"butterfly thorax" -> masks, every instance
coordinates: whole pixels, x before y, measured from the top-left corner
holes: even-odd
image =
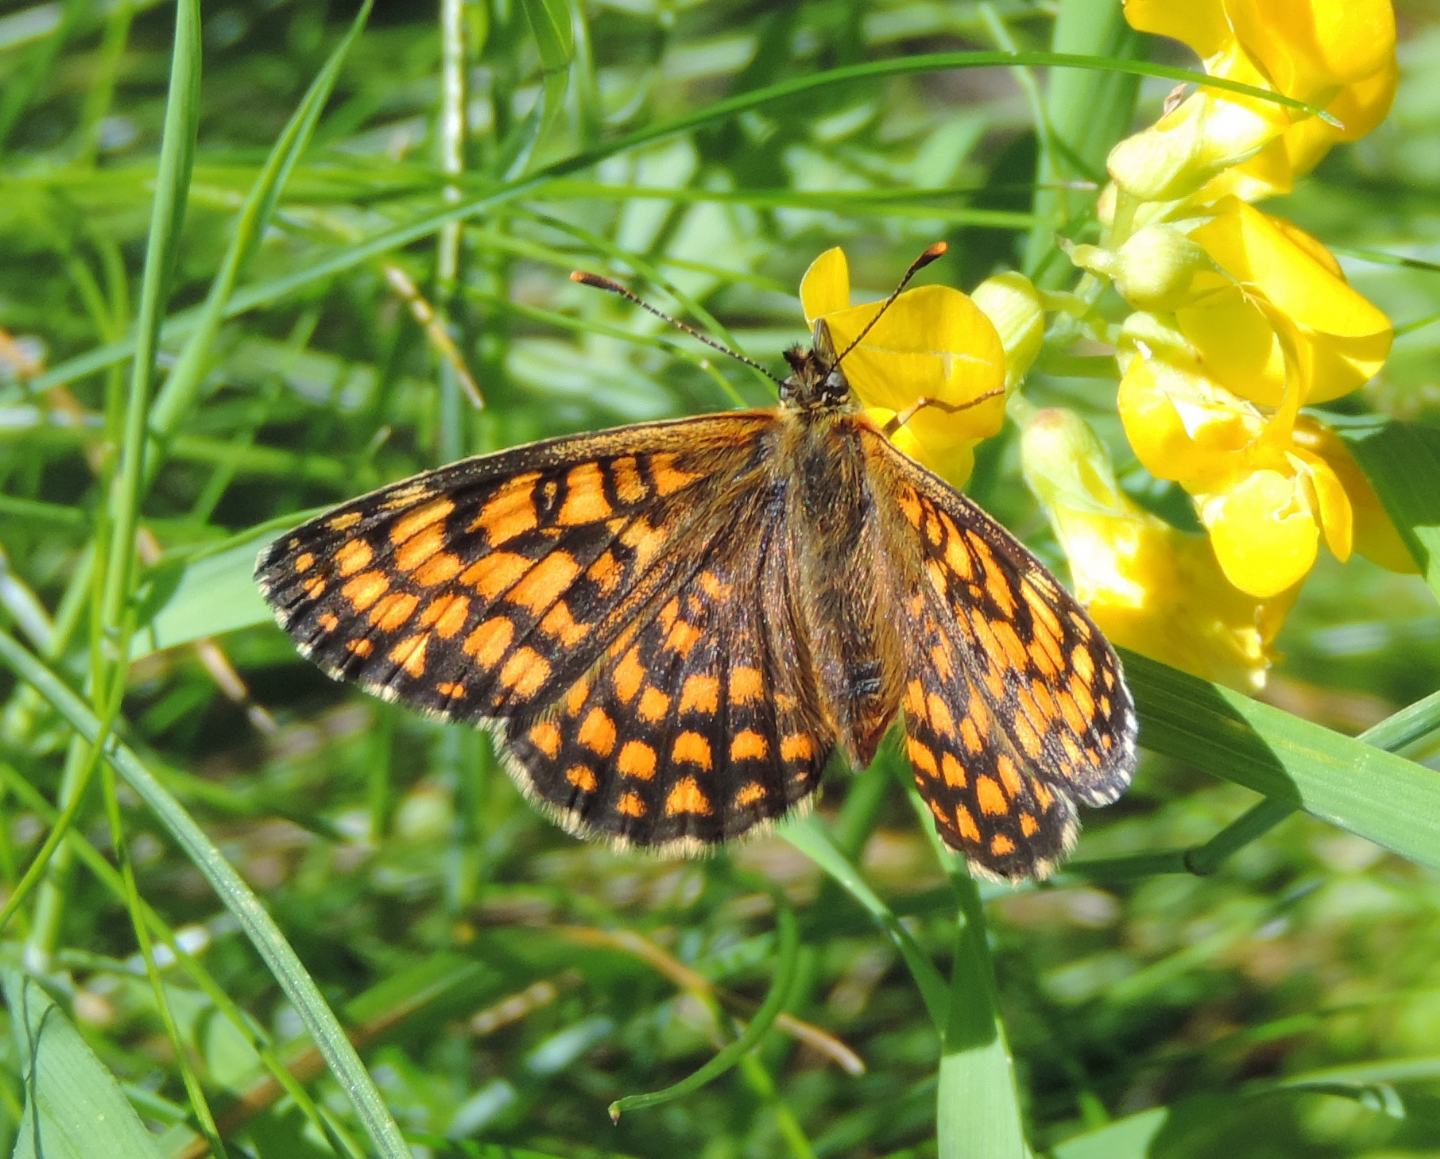
[[[806,411],[843,409],[851,404],[851,392],[847,378],[839,366],[827,328],[823,322],[816,322],[814,329],[812,346],[808,349],[798,345],[785,350],[784,357],[793,372],[781,382],[779,392],[782,405],[791,409]]]

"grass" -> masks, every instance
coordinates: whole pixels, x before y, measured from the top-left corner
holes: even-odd
[[[1276,210],[1320,236],[1401,333],[1386,372],[1336,417],[1427,570],[1422,579],[1325,562],[1303,590],[1262,703],[1137,658],[1129,659],[1147,756],[1130,794],[1088,822],[1076,859],[1046,888],[977,887],[935,843],[892,743],[864,776],[833,770],[819,814],[705,863],[667,864],[574,843],[519,799],[482,734],[442,727],[323,680],[274,628],[248,578],[257,547],[307,512],[429,465],[551,434],[772,400],[768,383],[565,276],[577,266],[615,275],[764,361],[804,335],[794,287],[816,253],[843,244],[861,291],[879,297],[919,249],[943,236],[952,255],[924,276],[967,288],[998,269],[1023,268],[1052,289],[1073,284],[1055,233],[1082,237],[1109,145],[1155,112],[1190,60],[1128,32],[1111,4],[589,4],[557,0],[362,9],[296,1],[267,6],[27,3],[0,13],[0,891],[0,970],[7,999],[0,1132],[16,1154],[94,1154],[89,1124],[104,1114],[115,1155],[374,1154],[949,1156],[1430,1155],[1440,1146],[1440,977],[1429,935],[1440,900],[1440,676],[1435,218],[1440,116],[1425,80],[1440,63],[1440,24],[1421,2],[1401,3],[1401,96],[1383,128],[1335,154]],[[970,493],[1061,569],[1007,433],[985,445]],[[1079,408],[1126,464],[1110,383],[1058,349],[1024,387],[1031,402]]]

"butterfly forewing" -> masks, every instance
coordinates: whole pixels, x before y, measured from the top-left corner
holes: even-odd
[[[872,469],[894,502],[884,506],[895,551],[915,555],[920,569],[901,622],[909,677],[903,701],[908,752],[918,786],[943,836],[985,874],[1010,879],[1045,875],[1073,844],[1077,826],[1071,799],[1098,806],[1114,800],[1128,784],[1135,764],[1133,707],[1115,653],[1080,606],[1031,554],[980,509],[876,436],[868,444]]]
[[[689,578],[697,555],[725,529],[727,493],[752,465],[775,416],[765,411],[683,420],[547,442],[457,463],[358,498],[284,535],[261,555],[256,578],[282,625],[305,653],[331,675],[449,718],[480,721],[535,711],[557,700],[606,650],[615,637]]]

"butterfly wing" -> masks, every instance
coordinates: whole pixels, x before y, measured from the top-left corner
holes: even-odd
[[[775,418],[768,412],[738,412],[552,440],[462,461],[404,480],[348,502],[282,536],[261,553],[255,574],[258,586],[301,651],[334,678],[355,681],[370,692],[451,719],[481,723],[536,710],[554,701],[592,665],[636,616],[685,581],[709,542],[723,533],[726,498],[755,467]]]
[[[867,457],[891,500],[883,514],[894,553],[919,560],[900,625],[907,677],[903,706],[909,755],[918,787],[947,843],[963,851],[971,865],[983,875],[1012,881],[1047,875],[1073,844],[1078,828],[1073,801],[1099,807],[1115,800],[1128,785],[1136,762],[1136,719],[1117,655],[1077,601],[1054,580],[1039,561],[976,505],[897,451],[877,431],[867,438]]]
[[[555,707],[535,720],[516,718],[507,727],[513,775],[531,797],[540,800],[570,832],[674,853],[692,854],[790,812],[813,794],[836,737],[820,707],[803,636],[797,629],[793,558],[783,487],[738,496],[729,509],[729,532],[704,555],[691,583],[664,602],[654,616],[625,633]]]
[[[282,536],[261,554],[255,574],[262,591],[300,650],[331,675],[443,717],[501,727],[510,770],[526,794],[541,801],[572,831],[688,853],[784,813],[813,792],[833,742],[804,680],[803,643],[796,637],[784,496],[767,469],[775,412],[738,412],[554,440],[452,464],[349,502]]]

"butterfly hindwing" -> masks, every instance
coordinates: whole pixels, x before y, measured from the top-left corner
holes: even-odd
[[[891,485],[890,528],[896,552],[920,558],[901,625],[908,676],[903,704],[908,746],[917,784],[948,843],[963,850],[981,873],[1012,880],[1045,875],[1068,850],[1077,829],[1072,800],[1100,806],[1115,800],[1128,784],[1135,764],[1135,717],[1116,655],[1076,600],[1055,582],[1033,556],[979,508],[894,449],[876,433],[868,449],[873,469]]]
[[[524,713],[554,701],[590,667],[641,609],[683,581],[688,563],[723,531],[727,491],[746,475],[776,418],[771,412],[740,412],[552,440],[460,462],[405,480],[342,505],[283,536],[262,553],[255,572],[261,591],[301,650],[332,676],[447,718],[480,722]]]
[[[531,798],[538,798],[574,833],[690,854],[790,812],[813,795],[835,739],[821,715],[805,658],[805,643],[794,631],[793,555],[783,498],[761,489],[735,501],[727,534],[703,557],[691,581],[615,642],[600,663],[538,720],[514,719],[507,730],[514,775]]]

